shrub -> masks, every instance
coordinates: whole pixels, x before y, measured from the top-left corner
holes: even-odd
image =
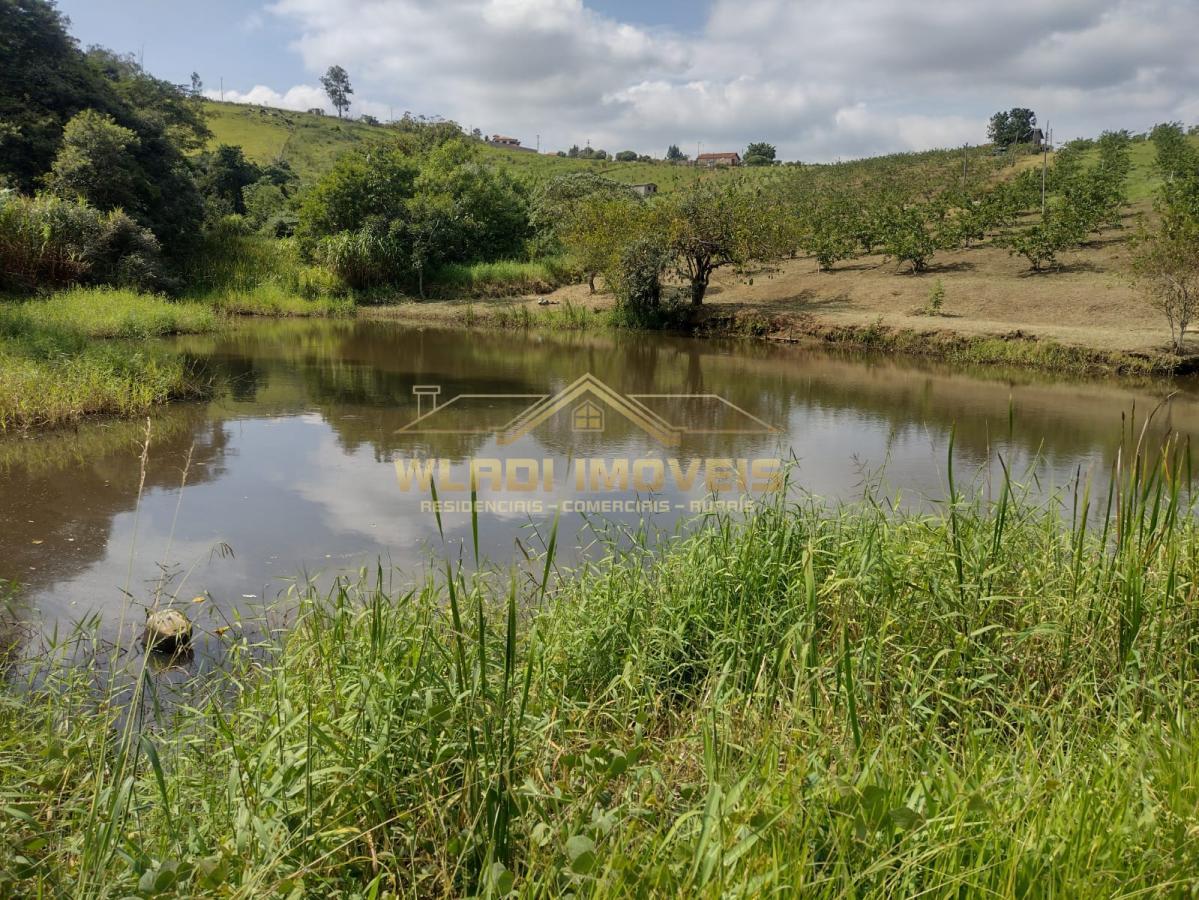
[[[75,284],[105,284],[152,290],[162,282],[159,245],[153,235],[118,209],[104,214],[84,203],[47,196],[28,198],[9,192],[0,192],[0,289],[21,292],[64,287]]]
[[[941,315],[945,296],[944,284],[938,278],[929,293],[926,310],[928,315],[938,316]]]
[[[662,275],[671,260],[669,249],[663,239],[657,233],[637,238],[623,248],[620,253],[619,263],[611,281],[611,287],[619,303],[627,307],[634,318],[651,318],[660,307],[662,291]]]

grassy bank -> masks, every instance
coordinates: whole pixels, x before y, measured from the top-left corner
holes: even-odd
[[[712,336],[744,335],[779,341],[815,341],[832,346],[927,357],[963,365],[997,364],[1076,374],[1113,374],[1151,376],[1181,374],[1199,369],[1199,357],[1178,357],[1168,352],[1107,350],[1043,340],[1018,330],[1002,335],[966,335],[939,326],[934,317],[925,328],[897,328],[877,322],[861,326],[820,323],[809,318],[783,315],[771,316],[750,311],[700,316],[688,326],[695,333]]]
[[[505,261],[467,265],[445,265],[438,270],[432,284],[432,291],[435,295],[462,298],[479,298],[548,293],[576,279],[576,273],[562,260],[551,258],[531,262]]]
[[[1164,351],[1109,350],[1039,338],[1018,329],[1004,334],[966,334],[954,331],[950,321],[926,317],[921,327],[898,327],[877,321],[863,325],[824,323],[809,316],[767,312],[725,304],[705,307],[694,313],[686,306],[661,312],[660,328],[705,337],[749,337],[781,342],[810,342],[837,348],[924,357],[961,365],[1001,365],[1078,375],[1164,376],[1189,373],[1199,368],[1199,356],[1180,357]],[[455,303],[407,304],[375,308],[366,313],[372,317],[425,324],[504,329],[586,330],[648,326],[622,318],[617,309],[564,295],[546,307],[527,301],[500,304]]]
[[[143,343],[148,338],[171,334],[204,332],[216,329],[218,320],[211,309],[201,304],[171,302],[158,297],[111,289],[73,289],[44,300],[0,303],[0,432],[67,424],[91,414],[135,415],[165,401],[205,396],[211,388],[207,379],[176,354]]]
[[[1088,491],[1038,506],[1003,485],[990,501],[957,497],[934,514],[902,514],[874,501],[834,509],[811,502],[768,508],[746,524],[717,521],[655,556],[640,550],[615,555],[555,587],[542,561],[522,575],[472,578],[455,570],[409,594],[358,583],[301,602],[296,623],[270,662],[258,666],[234,643],[223,702],[199,691],[168,732],[137,728],[95,697],[95,672],[41,670],[37,689],[15,683],[0,706],[1,889],[14,894],[278,896],[492,895],[663,896],[1097,896],[1188,893],[1199,887],[1199,754],[1196,586],[1199,534],[1188,501],[1166,477],[1182,464],[1176,455],[1137,461],[1117,476],[1117,501],[1088,503]]]

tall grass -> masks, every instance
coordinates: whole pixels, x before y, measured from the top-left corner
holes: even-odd
[[[159,296],[112,288],[76,288],[54,294],[47,298],[0,306],[0,330],[9,335],[45,330],[71,333],[91,338],[123,338],[142,339],[173,334],[202,333],[216,330],[220,323],[210,307],[200,303],[171,301]]]
[[[343,315],[353,310],[353,300],[345,284],[327,269],[306,264],[292,240],[271,238],[218,227],[206,234],[200,246],[188,261],[184,273],[187,297],[212,304],[217,309],[230,314],[285,316]]]
[[[481,297],[497,297],[536,293],[548,293],[572,280],[575,274],[564,261],[554,257],[530,262],[514,261],[485,262],[470,264],[451,264],[440,267],[432,280],[431,292],[438,295]]]
[[[185,359],[167,349],[137,342],[168,334],[214,331],[219,324],[212,310],[200,304],[172,302],[156,296],[116,289],[76,288],[44,299],[0,305],[0,431],[63,425],[93,414],[134,415],[169,400],[204,397],[212,390],[210,380]],[[122,338],[127,340],[100,343],[99,338]]]
[[[557,896],[1056,896],[1183,895],[1199,889],[1199,668],[1199,532],[1184,485],[1190,474],[1185,454],[1173,444],[1159,453],[1139,446],[1116,465],[1105,493],[1082,485],[1059,501],[1035,503],[1008,480],[989,498],[956,490],[937,513],[903,513],[872,499],[842,507],[779,500],[744,523],[718,518],[658,554],[634,546],[555,581],[552,533],[546,555],[527,570],[470,575],[451,561],[442,577],[413,590],[387,590],[382,572],[302,597],[295,626],[264,665],[252,665],[235,642],[229,683],[198,691],[168,729],[133,729],[113,748],[116,704],[96,702],[91,672],[43,668],[0,701],[1,890],[24,895],[145,896],[155,891],[217,896]]]

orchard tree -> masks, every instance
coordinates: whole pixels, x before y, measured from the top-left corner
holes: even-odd
[[[1006,246],[1012,255],[1022,255],[1029,261],[1032,272],[1042,272],[1047,266],[1056,264],[1056,255],[1064,249],[1077,243],[1081,237],[1077,218],[1062,208],[1050,207],[1041,221],[1018,229],[995,240],[997,246]]]
[[[924,272],[932,255],[945,246],[944,219],[934,203],[919,204],[892,204],[885,208],[880,217],[880,244],[885,255],[901,263],[909,263],[912,274]]]
[[[338,65],[334,65],[329,67],[326,73],[320,80],[323,87],[331,102],[337,111],[340,119],[351,104],[349,97],[353,92],[348,75],[345,69]]]
[[[595,293],[595,277],[602,273],[611,284],[619,270],[623,249],[641,236],[661,233],[646,204],[632,192],[625,194],[604,189],[594,191],[569,207],[569,213],[556,225],[556,236],[572,260],[587,276],[590,290]]]
[[[1182,353],[1187,329],[1199,310],[1199,226],[1185,217],[1167,212],[1155,229],[1147,230],[1142,222],[1140,233],[1134,238],[1131,265],[1134,283],[1145,295],[1153,307],[1164,314],[1169,326],[1172,346],[1176,353]]]
[[[781,258],[791,250],[781,209],[758,194],[727,187],[719,188],[704,183],[665,199],[656,207],[661,217],[661,225],[677,275],[689,283],[692,306],[702,305],[713,270],[726,266],[743,266],[753,262]]]

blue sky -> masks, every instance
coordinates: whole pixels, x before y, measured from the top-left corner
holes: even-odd
[[[226,99],[302,108],[324,103],[317,78],[333,62],[348,69],[355,87],[353,112],[439,114],[492,131],[509,133],[551,149],[575,143],[661,154],[670,141],[688,148],[739,149],[752,139],[774,141],[784,157],[815,160],[983,141],[990,112],[1015,105],[1030,106],[1063,138],[1096,134],[1105,128],[1143,129],[1161,120],[1199,121],[1199,55],[1194,52],[1199,6],[1194,0],[970,0],[711,0],[704,2],[613,0],[273,0],[269,3],[237,2],[180,3],[161,0],[59,0],[79,41],[143,55],[148,70],[180,83],[195,69],[214,93],[223,81]]]

